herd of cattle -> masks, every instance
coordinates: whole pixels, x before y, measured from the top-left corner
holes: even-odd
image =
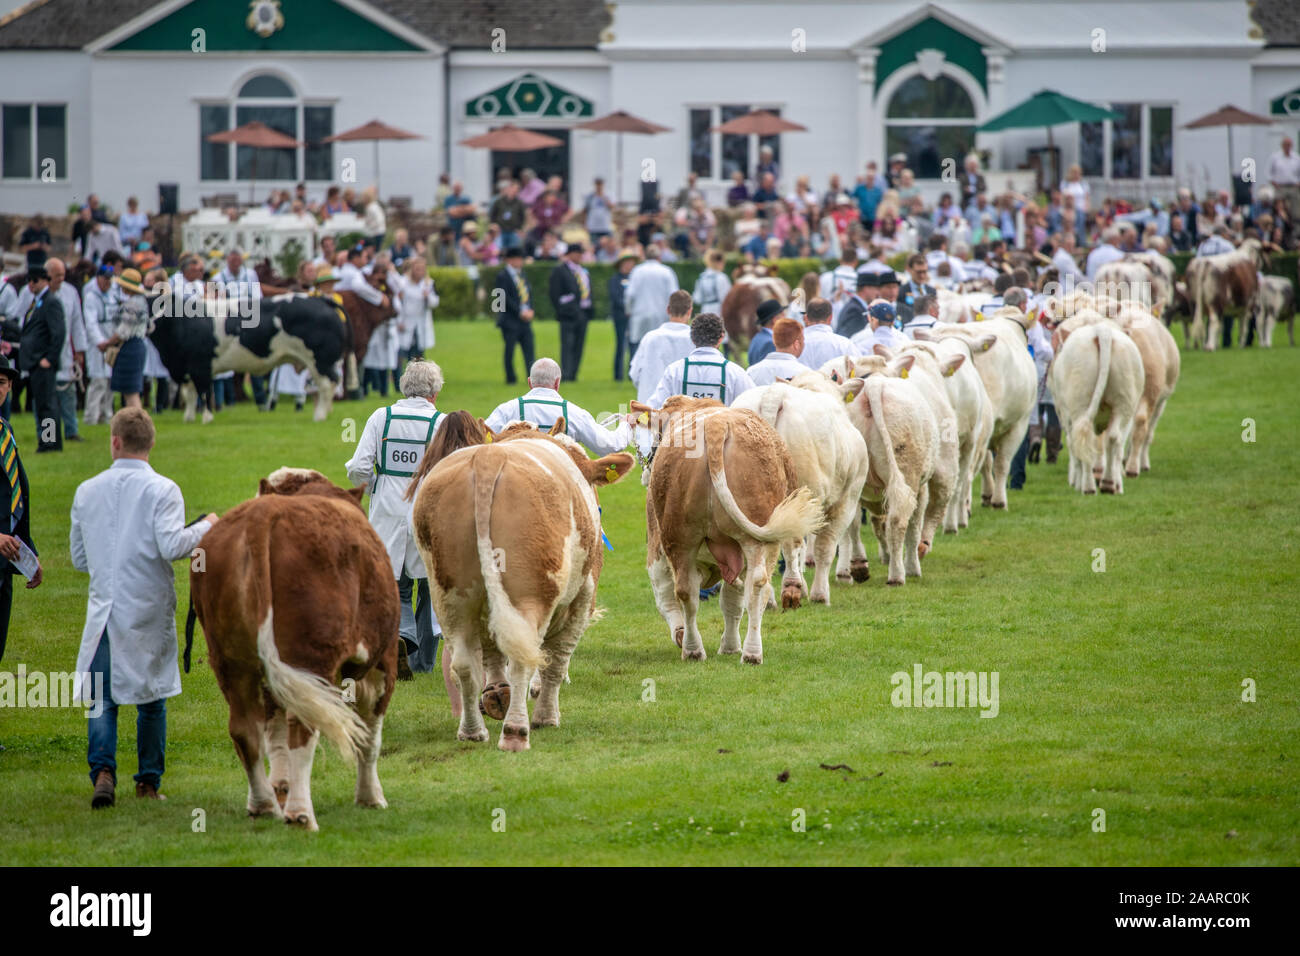
[[[1026,343],[1036,315],[1008,306],[968,322],[942,322],[901,349],[840,358],[785,382],[745,391],[730,408],[710,399],[673,396],[659,410],[633,402],[635,421],[650,434],[641,480],[646,489],[647,571],[656,605],[684,661],[707,657],[697,618],[701,590],[719,584],[723,626],[719,652],[761,664],[763,614],[777,603],[772,578],[783,554],[782,607],[831,602],[830,577],[861,584],[871,576],[859,520],[869,518],[889,586],[917,577],[939,531],[955,534],[973,518],[973,478],[980,472],[982,505],[1007,509],[1007,477],[1038,400],[1038,375]],[[249,779],[248,812],[316,829],[309,779],[315,746],[323,732],[357,768],[356,802],[386,806],[376,769],[383,723],[397,673],[399,604],[388,558],[362,510],[360,489],[340,489],[317,471],[284,467],[261,482],[258,496],[230,511],[203,541],[208,564],[191,575],[192,618],[202,623],[218,683],[230,706],[230,732]],[[414,498],[412,523],[464,706],[457,735],[461,740],[487,741],[485,715],[501,721],[500,749],[528,750],[531,729],[560,724],[559,691],[578,641],[597,613],[596,596],[604,555],[597,488],[620,481],[637,462],[624,451],[594,460],[564,432],[563,418],[547,433],[523,421],[443,459],[426,475]],[[1125,480],[1149,469],[1155,428],[1179,378],[1179,349],[1167,327],[1143,301],[1075,293],[1047,300],[1043,308],[1057,320],[1050,384],[1069,446],[1069,484],[1082,493],[1123,493]]]

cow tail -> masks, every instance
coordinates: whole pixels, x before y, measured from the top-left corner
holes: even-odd
[[[782,390],[775,388],[769,388],[764,390],[758,411],[761,417],[775,429],[777,428],[780,415],[783,407],[784,397]]]
[[[542,666],[545,661],[537,628],[528,622],[514,605],[504,587],[503,574],[505,570],[504,554],[493,547],[490,529],[495,489],[506,463],[504,456],[496,455],[495,469],[484,461],[485,456],[476,456],[471,469],[475,532],[482,576],[488,605],[488,629],[496,645],[511,663],[522,666],[527,673]]]
[[[183,658],[184,672],[188,674],[191,669],[191,653],[197,616],[195,611],[192,590],[189,596],[189,604],[185,628],[185,644]]]
[[[768,543],[797,540],[819,531],[826,521],[820,501],[806,486],[800,486],[777,505],[763,525],[757,525],[742,512],[728,485],[724,468],[724,449],[729,431],[724,431],[722,440],[705,441],[707,463],[714,492],[727,515],[749,537]],[[697,420],[697,428],[704,430],[705,424]]]
[[[1114,333],[1108,325],[1098,324],[1097,328],[1097,344],[1099,352],[1096,381],[1088,406],[1084,414],[1073,423],[1070,437],[1071,445],[1080,451],[1075,456],[1082,460],[1090,460],[1095,457],[1096,437],[1094,424],[1108,380],[1111,362],[1112,342]],[[1085,450],[1089,451],[1087,455],[1081,453]]]
[[[372,734],[345,697],[343,690],[321,676],[288,664],[281,659],[274,635],[272,582],[270,564],[270,533],[262,535],[261,547],[251,555],[253,579],[264,582],[254,606],[266,606],[266,614],[257,631],[257,653],[262,664],[264,677],[272,698],[290,714],[309,727],[322,733],[336,746],[346,763],[355,765],[359,754],[370,742]]]
[[[888,476],[885,498],[886,514],[912,516],[917,506],[917,497],[915,492],[908,484],[898,465],[892,440],[883,411],[883,393],[886,379],[881,376],[871,376],[866,379],[864,386],[874,426],[878,431],[884,446],[888,469]]]

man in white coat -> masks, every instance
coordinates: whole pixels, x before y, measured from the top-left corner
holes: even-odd
[[[436,408],[436,398],[444,384],[443,374],[437,363],[415,359],[407,365],[398,385],[404,397],[370,414],[353,456],[345,465],[348,477],[354,485],[368,484],[370,499],[368,517],[388,552],[401,601],[400,635],[405,645],[407,661],[412,671],[427,672],[434,668],[441,631],[432,608],[426,570],[409,524],[413,502],[405,499],[405,492],[430,441],[446,419]],[[412,605],[413,583],[416,591],[416,605]]]
[[[113,282],[114,270],[111,265],[101,265],[82,290],[82,302],[87,344],[85,368],[88,380],[84,412],[85,424],[92,425],[107,423],[113,415],[113,394],[110,387],[112,369],[103,356],[114,333],[117,314],[121,304],[121,289]]]
[[[743,368],[725,358],[719,349],[725,334],[721,317],[713,313],[702,313],[692,320],[690,335],[694,348],[690,354],[668,366],[654,392],[646,403],[658,410],[672,395],[684,395],[695,398],[712,398],[729,407],[742,392],[754,387],[754,383]]]
[[[56,387],[65,440],[85,441],[78,433],[76,382],[81,378],[87,347],[87,338],[80,297],[72,285],[66,282],[66,267],[63,261],[52,257],[46,265],[50,281],[49,292],[59,297],[64,312],[66,332],[56,378]]]
[[[832,328],[832,318],[834,314],[834,304],[822,297],[810,301],[805,312],[807,323],[804,329],[802,351],[797,353],[799,360],[806,368],[819,369],[828,361],[847,355],[856,355],[857,351],[849,338],[835,333]]]
[[[788,380],[809,370],[799,359],[805,348],[805,330],[796,319],[780,318],[774,323],[772,332],[775,349],[763,359],[748,368],[746,372],[755,385],[759,387],[773,384],[779,379]],[[815,298],[814,302],[826,302]],[[829,317],[829,303],[826,303]]]
[[[675,272],[660,261],[661,250],[653,243],[646,247],[646,259],[632,269],[625,293],[625,306],[628,316],[628,338],[633,358],[640,343],[647,333],[664,323],[669,296],[680,287]]]
[[[163,799],[158,787],[165,768],[166,699],[182,692],[177,657],[176,606],[173,561],[202,556],[194,549],[218,517],[212,513],[186,527],[182,494],[176,483],[152,470],[148,459],[155,440],[154,423],[141,407],[119,410],[110,423],[112,466],[77,487],[71,511],[70,551],[73,567],[90,575],[88,609],[77,660],[78,697],[90,707],[88,758],[94,789],[92,808],[108,807],[115,803],[117,720],[118,706],[137,705],[138,772],[135,776],[137,797]]]
[[[692,297],[688,292],[679,289],[670,295],[667,308],[668,322],[649,332],[645,335],[631,362],[630,376],[637,388],[637,400],[645,402],[654,391],[668,365],[688,355],[693,348],[690,338],[690,326],[693,310]]]
[[[514,422],[529,421],[542,430],[549,430],[561,416],[565,419],[564,433],[599,456],[621,451],[629,445],[630,435],[627,425],[620,420],[613,430],[603,426],[586,410],[562,397],[559,391],[561,380],[561,367],[552,359],[543,357],[536,360],[530,369],[528,377],[529,392],[499,405],[486,420],[486,426],[494,432],[499,432]]]

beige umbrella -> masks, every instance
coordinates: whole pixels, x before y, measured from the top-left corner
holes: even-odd
[[[475,148],[481,148],[499,151],[522,152],[564,145],[562,140],[517,127],[509,123],[487,133],[460,141],[459,145]]]
[[[1248,112],[1231,105],[1225,105],[1218,110],[1183,125],[1183,129],[1197,129],[1227,126],[1229,168],[1230,178],[1236,179],[1236,172],[1233,161],[1232,127],[1236,125],[1272,125],[1273,120],[1268,117]]]
[[[806,127],[780,117],[768,111],[756,110],[732,119],[715,128],[715,131],[727,134],[768,136],[786,132],[808,131]]]
[[[377,191],[380,183],[379,164],[379,141],[384,140],[408,140],[425,138],[418,134],[389,125],[375,118],[364,125],[324,138],[322,143],[371,140],[374,144],[374,156],[376,171],[375,178]]]
[[[573,128],[595,131],[618,133],[617,145],[615,201],[621,200],[621,185],[623,149],[623,133],[630,133],[644,135],[651,135],[672,131],[669,127],[662,126],[640,118],[621,110],[619,110],[599,118],[578,124]]]
[[[253,121],[232,129],[212,134],[206,137],[207,141],[215,143],[232,143],[257,149],[266,148],[296,148],[303,145],[301,142],[259,121]],[[250,180],[250,202],[254,201],[257,156],[254,152],[253,159],[252,174]]]

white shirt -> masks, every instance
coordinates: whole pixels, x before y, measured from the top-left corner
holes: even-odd
[[[82,291],[83,317],[87,342],[86,355],[86,368],[88,379],[102,379],[111,377],[111,370],[97,346],[113,336],[117,311],[121,303],[120,287],[111,283],[107,292],[101,291],[96,280],[91,278]]]
[[[1201,257],[1229,253],[1233,251],[1235,247],[1226,239],[1217,235],[1210,235],[1197,248],[1195,257]]]
[[[675,272],[662,263],[652,259],[636,265],[631,271],[625,293],[625,305],[628,317],[628,337],[630,342],[639,343],[648,332],[667,321],[666,312],[669,296],[680,287]]]
[[[1051,258],[1057,269],[1060,280],[1063,284],[1067,276],[1072,276],[1076,282],[1086,279],[1084,273],[1080,271],[1072,255],[1063,248],[1058,248]]]
[[[853,266],[841,263],[832,270],[822,273],[819,279],[820,296],[830,302],[832,307],[832,323],[838,321],[839,315],[845,305],[856,290],[856,271]]]
[[[910,339],[891,325],[880,325],[874,331],[869,328],[865,329],[854,335],[851,341],[859,355],[872,355],[875,344],[883,345],[891,349],[897,349],[909,343]]]
[[[830,325],[823,323],[811,323],[804,328],[804,350],[798,359],[806,368],[819,369],[828,361],[841,356],[858,354],[849,338],[835,333]]]
[[[377,201],[373,201],[366,205],[364,213],[364,227],[368,236],[377,236],[386,233],[386,214],[381,204]]]
[[[645,334],[639,345],[630,365],[630,376],[637,389],[637,399],[645,403],[653,393],[668,366],[674,362],[689,355],[694,348],[690,338],[690,324],[670,321]]]
[[[422,351],[434,346],[434,336],[431,310],[440,302],[432,280],[426,277],[416,282],[402,273],[389,277],[398,294],[394,303],[398,311],[397,321],[398,347],[404,355],[414,343]]]
[[[381,441],[389,411],[387,406],[373,411],[367,421],[353,456],[345,465],[348,478],[354,485],[367,484],[370,490],[369,515],[371,523],[389,555],[394,579],[399,579],[404,571],[411,578],[427,578],[427,573],[411,532],[409,520],[413,503],[403,497],[411,479],[397,475],[377,474],[384,449]],[[420,421],[395,419],[388,422],[388,438],[400,440],[389,445],[389,465],[397,470],[414,472],[423,456],[426,444],[444,423],[446,416],[439,415],[431,432],[428,423],[437,413],[435,405],[424,398],[401,398],[391,406],[392,415],[419,417]],[[409,460],[411,451],[417,453],[414,461]]]
[[[1062,195],[1072,195],[1076,198],[1075,208],[1085,210],[1089,208],[1090,188],[1085,180],[1081,179],[1076,182],[1062,181],[1060,185],[1060,191]]]
[[[697,280],[693,292],[696,313],[712,312],[720,314],[721,306],[732,286],[730,278],[723,272],[712,269],[706,269]]]
[[[1268,177],[1269,181],[1278,185],[1300,185],[1300,154],[1293,149],[1290,155],[1286,155],[1280,150],[1274,153],[1270,160]]]
[[[1095,280],[1097,271],[1105,264],[1123,259],[1124,253],[1112,244],[1102,243],[1095,248],[1088,254],[1085,267],[1088,280]]]
[[[228,298],[258,300],[262,298],[262,293],[260,282],[255,272],[246,265],[242,265],[237,275],[230,272],[228,264],[221,269],[216,277],[215,281],[224,287]]]
[[[692,397],[707,397],[722,400],[725,405],[731,405],[740,394],[754,387],[754,383],[740,366],[727,360],[717,348],[701,347],[693,350],[689,355],[670,364],[665,370],[655,390],[646,403],[657,410],[672,396],[686,394]],[[687,360],[691,363],[689,384],[685,382]],[[721,386],[725,380],[725,395]]]
[[[177,657],[176,606],[173,561],[189,558],[211,525],[205,519],[185,529],[184,504],[180,488],[171,480],[156,473],[146,461],[119,458],[106,470],[79,485],[71,509],[70,553],[74,568],[90,574],[88,608],[76,665],[78,674],[88,673],[101,636],[107,627],[111,656],[111,696],[118,705],[150,703],[182,692]]]
[[[926,253],[926,258],[932,278],[935,283],[939,278],[938,267],[946,261],[950,266],[951,275],[948,280],[952,283],[959,283],[967,280],[963,261],[950,255],[943,250],[932,250]]]
[[[100,224],[99,229],[94,233],[86,235],[85,242],[85,256],[97,263],[102,260],[103,255],[110,251],[123,252],[122,243],[116,226],[109,224]]]
[[[388,370],[396,368],[398,363],[398,334],[396,320],[391,318],[380,323],[372,331],[361,366],[366,369]]]
[[[69,382],[75,380],[75,369],[74,352],[87,352],[87,335],[81,307],[81,301],[77,293],[66,280],[61,283],[56,295],[63,306],[65,325],[65,334],[56,381]]]
[[[565,399],[553,388],[535,387],[521,397],[524,402],[523,418],[520,417],[519,399],[512,399],[499,405],[486,420],[487,427],[494,432],[499,432],[510,424],[522,420],[532,422],[544,431],[550,429],[563,414],[566,419],[566,434],[599,456],[624,450],[630,442],[629,426],[622,420],[613,431],[600,425],[590,413],[576,404]]]
[[[384,293],[367,282],[360,268],[348,261],[338,269],[339,278],[335,287],[336,291],[352,291],[365,301],[373,305],[381,305]]]
[[[929,329],[934,327],[937,323],[937,319],[927,313],[915,314],[912,319],[905,324],[903,332],[909,340],[915,340],[917,329]]]
[[[746,373],[756,387],[774,384],[778,378],[790,379],[809,370],[800,358],[789,353],[774,351],[767,356],[747,369]]]

